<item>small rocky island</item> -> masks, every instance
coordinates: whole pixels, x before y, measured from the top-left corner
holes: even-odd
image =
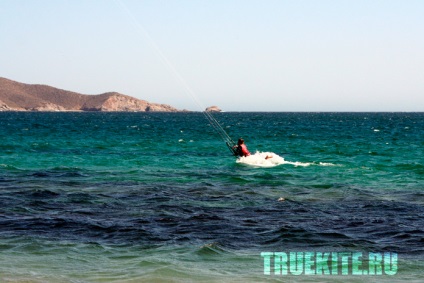
[[[222,110],[217,106],[211,106],[209,107],[208,107],[204,110],[207,112],[222,112]]]
[[[21,83],[0,77],[0,111],[123,111],[146,112],[179,112],[185,110],[179,110],[169,105],[165,104],[152,103],[116,92],[111,92],[95,95],[87,95],[60,89],[45,85]]]

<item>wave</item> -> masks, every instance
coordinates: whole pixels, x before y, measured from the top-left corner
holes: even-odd
[[[0,170],[11,171],[20,171],[21,169],[12,165],[4,164],[0,164]]]
[[[300,166],[304,167],[313,165],[324,166],[337,166],[336,164],[330,163],[318,162],[320,163],[311,162],[287,161],[282,157],[275,153],[271,152],[257,152],[249,156],[243,157],[239,157],[236,161],[237,163],[247,165],[259,167],[274,167],[280,165],[287,164],[296,166]]]

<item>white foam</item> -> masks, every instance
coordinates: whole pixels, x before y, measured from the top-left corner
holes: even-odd
[[[287,164],[295,166],[300,166],[304,167],[313,165],[326,166],[338,166],[331,163],[325,163],[321,162],[317,163],[311,162],[304,162],[294,161],[296,162],[287,161],[282,157],[272,152],[257,152],[249,156],[244,157],[240,157],[235,161],[238,163],[258,167],[273,167],[284,164]]]
[[[297,166],[307,166],[311,165],[309,163],[295,162],[291,162],[284,160],[284,158],[272,152],[256,152],[256,153],[249,156],[243,157],[239,157],[236,162],[239,163],[253,166],[262,167],[274,167],[283,164],[291,164]]]
[[[319,165],[322,166],[339,166],[341,165],[337,165],[332,163],[319,162]]]
[[[273,167],[285,163],[284,158],[281,157],[273,153],[269,152],[255,152],[257,153],[244,157],[240,157],[235,161],[238,163],[255,166],[264,167]],[[271,156],[273,157],[267,159],[266,156]]]

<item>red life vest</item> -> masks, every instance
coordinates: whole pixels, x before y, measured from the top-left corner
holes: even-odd
[[[245,144],[241,144],[240,146],[239,144],[239,155],[242,156],[249,156],[250,154],[250,153],[247,148]]]

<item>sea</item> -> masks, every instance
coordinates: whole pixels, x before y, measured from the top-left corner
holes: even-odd
[[[424,113],[289,113],[232,112],[212,113],[213,117],[233,140],[244,139],[252,156],[235,158],[203,112],[168,113],[42,112],[0,112],[0,282],[50,283],[143,282],[424,282]]]

